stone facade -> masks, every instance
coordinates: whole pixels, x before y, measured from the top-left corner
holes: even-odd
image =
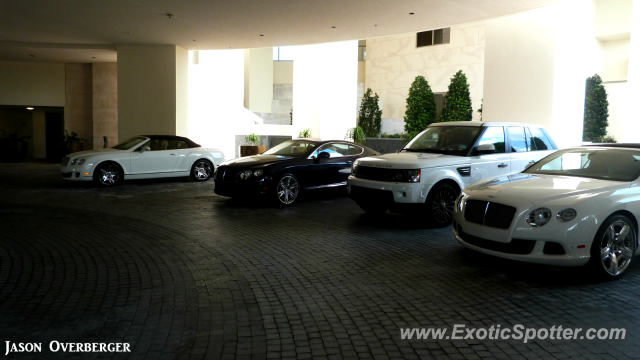
[[[117,86],[117,63],[93,63],[93,70],[93,149],[104,148],[104,136],[107,136],[107,147],[115,146],[118,142],[118,109]]]
[[[416,32],[367,39],[366,78],[366,88],[370,88],[380,96],[381,107],[383,111],[383,133],[395,133],[403,131],[403,118],[406,108],[406,101],[408,90],[416,76],[421,75],[427,79],[434,93],[446,93],[450,80],[457,71],[461,70],[466,74],[469,83],[474,112],[473,113],[474,120],[479,120],[480,114],[476,112],[480,107],[483,94],[485,39],[485,22],[477,22],[451,26],[451,43],[416,48]]]
[[[64,122],[64,129],[71,135],[72,132],[77,133],[79,138],[86,139],[84,149],[93,149],[93,139],[92,135],[93,131],[92,80],[92,64],[65,64],[65,99]]]
[[[274,98],[271,106],[272,110],[271,113],[260,113],[256,112],[255,114],[262,118],[264,124],[287,125],[291,124],[290,112],[292,108],[293,86],[292,84],[273,84],[274,89],[273,90]]]

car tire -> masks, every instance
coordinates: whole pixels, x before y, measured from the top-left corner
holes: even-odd
[[[114,162],[106,162],[98,165],[94,172],[94,181],[99,185],[103,187],[111,187],[116,185],[120,183],[124,177],[124,173],[122,169],[119,165]]]
[[[452,221],[453,213],[455,202],[460,192],[454,187],[446,183],[441,183],[434,186],[429,193],[425,202],[427,216],[431,224],[436,227],[445,227],[450,225]]]
[[[614,215],[605,220],[595,235],[590,251],[591,257],[589,265],[598,277],[607,280],[617,279],[623,276],[631,264],[637,247],[637,232],[634,222],[624,215]]]
[[[296,202],[300,195],[301,188],[299,180],[292,173],[287,173],[280,176],[276,182],[275,195],[275,199],[277,205],[284,206],[288,206],[292,205]]]
[[[389,207],[388,204],[379,203],[371,202],[357,202],[361,209],[368,214],[377,215],[382,214],[387,211]]]
[[[204,159],[196,160],[192,166],[190,173],[190,176],[193,181],[199,182],[203,182],[208,181],[213,173],[214,169],[213,164],[208,160]]]

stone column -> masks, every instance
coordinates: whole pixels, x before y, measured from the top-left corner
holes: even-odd
[[[107,136],[107,147],[110,147],[118,143],[118,116],[117,81],[117,63],[93,63],[93,70],[93,149],[99,149],[104,147],[104,136]]]
[[[66,89],[65,94],[64,128],[70,134],[76,132],[79,138],[86,139],[84,149],[93,149],[93,116],[92,112],[93,108],[92,91],[92,64],[65,64],[65,84]]]
[[[137,135],[187,135],[188,50],[172,45],[153,45],[131,46],[118,46],[117,82],[118,86],[117,96],[118,112],[118,139],[122,141]]]

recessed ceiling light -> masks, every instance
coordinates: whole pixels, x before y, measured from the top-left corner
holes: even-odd
[[[94,59],[97,57],[92,57]]]
[[[31,54],[30,57],[35,57],[35,55]]]
[[[168,14],[165,15],[167,16],[169,20],[172,20],[173,18],[173,14],[168,13]]]
[[[334,29],[337,27],[333,26],[331,27]]]
[[[408,14],[413,15],[415,14],[412,12]]]
[[[261,34],[260,34],[261,37],[265,35]]]
[[[26,107],[27,110],[34,110],[34,108],[32,107]]]

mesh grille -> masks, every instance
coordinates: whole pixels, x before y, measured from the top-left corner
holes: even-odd
[[[394,203],[393,195],[391,191],[375,189],[366,188],[352,185],[349,196],[357,202],[365,202],[370,201],[375,202]]]
[[[509,228],[516,211],[514,207],[509,206],[491,202],[488,207],[484,223],[485,226],[487,226],[504,229],[508,229]]]
[[[491,202],[475,200],[468,200],[466,203],[464,216],[467,221],[486,226],[503,229],[508,229],[512,221],[516,211],[516,208],[509,206]],[[487,203],[489,204],[487,208]]]
[[[484,221],[484,217],[487,204],[487,201],[471,200],[466,201],[464,217],[467,221],[483,225]]]
[[[547,241],[544,246],[543,251],[544,254],[551,255],[562,255],[566,254],[566,253],[563,246],[559,243],[555,242],[551,242]]]
[[[391,169],[368,167],[358,166],[356,172],[355,176],[358,178],[373,180],[382,181],[392,182],[394,175],[399,171],[395,169]]]

